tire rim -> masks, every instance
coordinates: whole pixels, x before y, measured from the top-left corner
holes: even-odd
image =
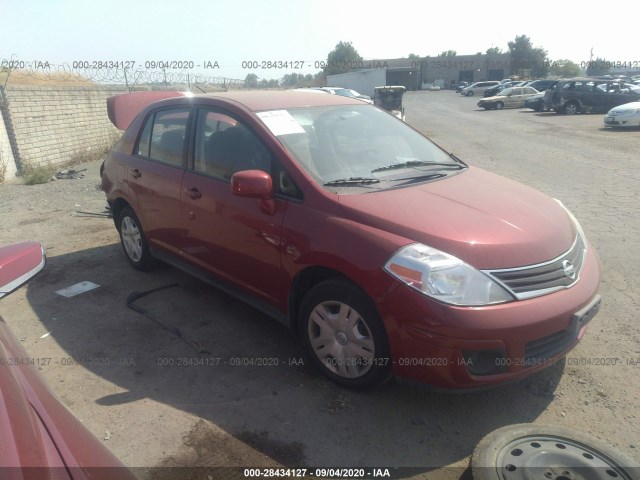
[[[336,301],[327,301],[317,305],[311,313],[308,325],[308,337],[312,348],[316,356],[328,370],[341,377],[351,379],[359,378],[364,375],[371,369],[375,355],[375,344],[370,330],[361,315],[354,309],[347,304]]]
[[[497,456],[497,466],[499,478],[510,479],[523,479],[536,478],[554,480],[566,480],[578,478],[632,480],[625,469],[599,450],[586,444],[565,437],[553,435],[530,435],[513,440],[502,448]]]
[[[565,107],[565,112],[568,114],[574,114],[577,112],[577,108],[575,105],[571,104]]]
[[[139,262],[142,257],[142,240],[140,232],[134,220],[131,217],[127,216],[123,218],[121,225],[121,235],[124,248],[129,258],[135,262]]]

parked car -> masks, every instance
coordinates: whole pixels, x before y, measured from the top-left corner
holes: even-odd
[[[132,473],[71,412],[55,395],[45,382],[38,369],[49,364],[50,359],[31,358],[0,316],[0,426],[0,469],[3,478],[34,478],[117,480],[134,480]],[[43,247],[35,241],[0,247],[0,298],[13,292],[40,272],[45,267],[45,257]]]
[[[611,109],[606,115],[604,119],[604,125],[607,127],[640,127],[640,101],[636,101],[618,106]]]
[[[578,343],[599,307],[600,267],[596,251],[588,242],[577,220],[560,202],[519,183],[468,165],[389,113],[351,98],[295,92],[227,92],[169,99],[148,104],[131,123],[115,121],[117,128],[129,127],[103,163],[101,178],[127,260],[135,269],[148,270],[158,258],[243,299],[296,332],[319,370],[336,383],[351,388],[371,388],[394,376],[440,388],[471,389],[523,378],[551,365]],[[116,108],[127,110],[127,96],[108,101],[109,119],[130,118],[111,111]],[[155,92],[136,92],[127,95],[147,95],[152,102]]]
[[[483,93],[483,97],[491,97],[497,95],[503,90],[510,87],[512,83],[501,83],[499,84],[489,88],[485,89]]]
[[[524,86],[527,82],[523,81],[517,82],[507,82],[496,85],[487,89],[483,93],[483,97],[490,97],[498,95],[502,91],[507,88],[519,86]]]
[[[569,114],[574,114],[582,112],[606,112],[615,106],[640,100],[640,93],[634,86],[614,79],[598,77],[579,77],[560,81],[553,90],[545,91],[545,105],[558,113]]]
[[[461,94],[465,96],[471,96],[482,93],[487,89],[494,86],[498,85],[500,83],[497,81],[484,81],[480,82],[476,82],[462,89]]]
[[[481,99],[478,103],[478,106],[487,110],[491,109],[514,108],[522,108],[526,99],[539,93],[538,91],[530,87],[510,87],[503,90],[496,96]]]
[[[532,109],[539,112],[544,112],[548,111],[548,107],[544,104],[544,98],[545,92],[540,92],[525,99],[523,107]]]
[[[552,80],[540,79],[525,83],[526,86],[534,88],[539,92],[543,92],[555,86],[558,82],[558,80]]]
[[[313,89],[321,90],[331,94],[343,96],[347,97],[356,98],[364,101],[368,103],[373,103],[373,100],[368,95],[363,95],[352,89],[343,88],[339,87],[325,86],[327,87],[310,87]]]
[[[456,93],[461,93],[462,89],[468,86],[471,83],[464,81],[460,81],[462,82],[459,82],[456,88]]]

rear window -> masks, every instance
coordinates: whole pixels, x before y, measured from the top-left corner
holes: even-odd
[[[180,108],[178,109],[169,109],[159,111],[149,117],[146,122],[135,150],[136,154],[158,161],[178,166],[182,166],[187,123],[189,116],[190,108]]]

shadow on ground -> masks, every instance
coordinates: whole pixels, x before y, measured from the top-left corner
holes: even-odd
[[[446,394],[391,384],[373,392],[361,393],[344,390],[327,381],[312,368],[295,338],[283,327],[248,306],[172,268],[163,265],[148,274],[131,270],[116,244],[49,258],[46,268],[28,287],[27,300],[56,342],[75,360],[102,358],[109,360],[84,365],[91,371],[127,391],[98,398],[97,403],[104,406],[124,405],[146,397],[203,418],[187,436],[175,439],[185,452],[165,459],[163,466],[199,465],[262,466],[275,463],[289,467],[308,466],[411,466],[421,473],[465,459],[484,435],[504,425],[534,421],[549,404],[565,367],[561,362],[529,379],[484,392],[468,394]],[[128,294],[174,283],[178,285],[137,300],[156,320],[178,328],[186,341],[181,340],[154,321],[126,307]],[[72,298],[63,298],[54,291],[83,280],[95,282],[101,287]],[[223,442],[205,423],[211,422],[229,434]],[[198,354],[196,344],[210,353]]]

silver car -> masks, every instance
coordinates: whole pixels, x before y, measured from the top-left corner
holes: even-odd
[[[465,96],[472,96],[476,94],[483,93],[486,89],[495,86],[501,83],[497,81],[482,81],[480,82],[476,82],[462,89],[461,94]]]

